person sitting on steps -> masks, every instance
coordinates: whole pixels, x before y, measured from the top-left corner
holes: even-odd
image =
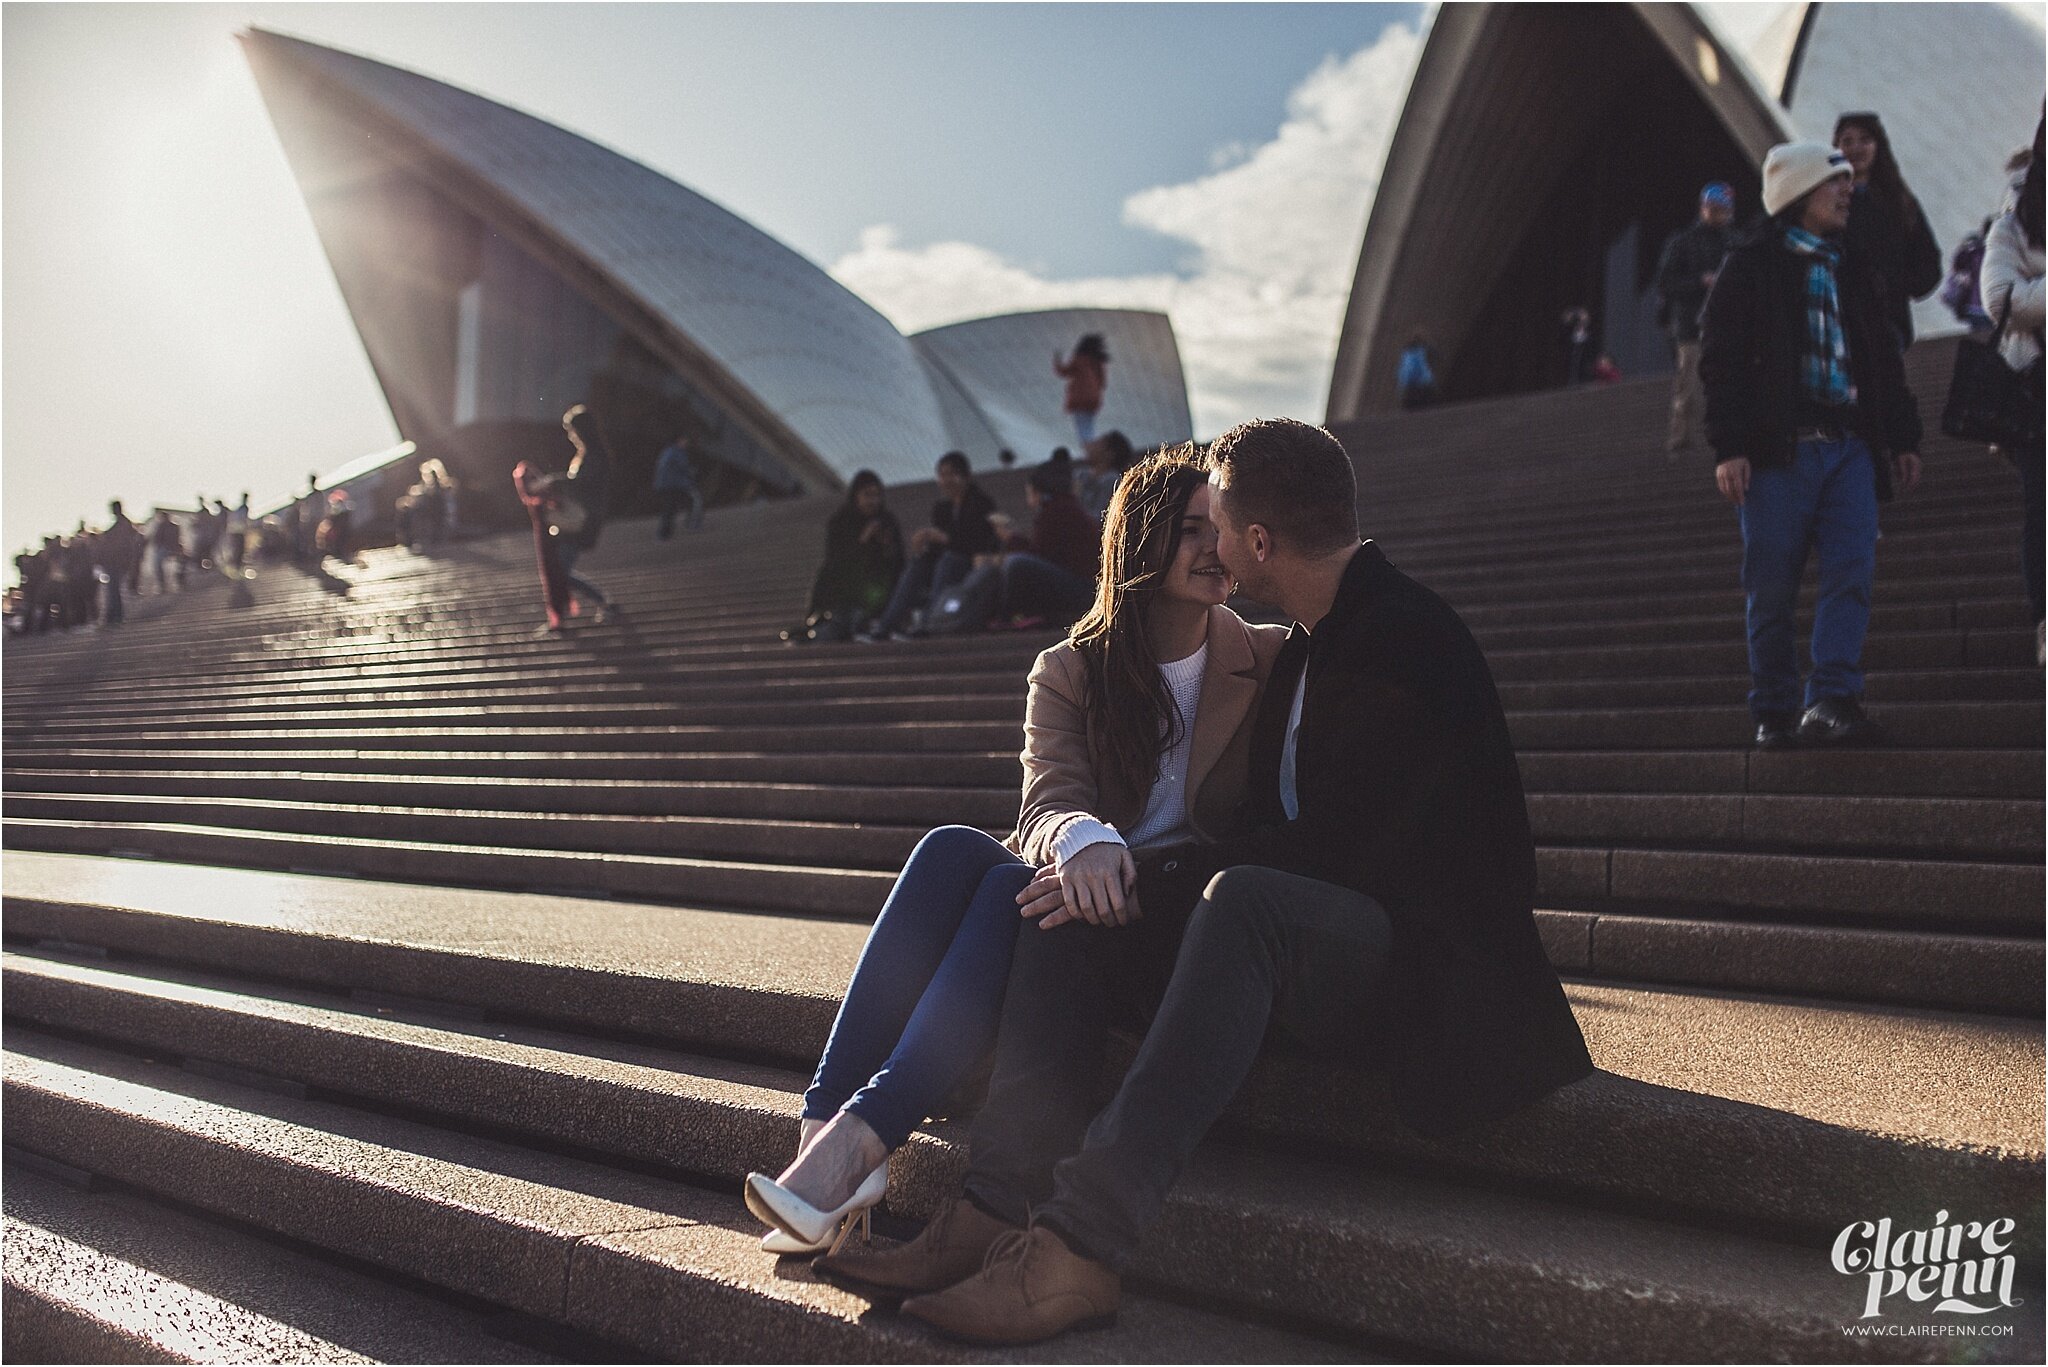
[[[1005,994],[987,1103],[973,1122],[966,1187],[911,1243],[882,1251],[846,1250],[815,1263],[817,1274],[970,1343],[1023,1344],[1113,1319],[1121,1281],[1190,1155],[1247,1077],[1265,1039],[1384,1074],[1396,1112],[1421,1135],[1449,1135],[1505,1116],[1592,1072],[1590,1055],[1535,926],[1536,856],[1509,731],[1484,657],[1455,611],[1359,540],[1354,475],[1343,447],[1326,432],[1288,419],[1248,422],[1220,436],[1210,453],[1210,503],[1219,557],[1250,598],[1277,606],[1295,621],[1254,722],[1245,829],[1172,856],[1201,879],[1193,911],[1154,899],[1141,874],[1135,923],[1087,924],[1018,937]],[[1109,1107],[1094,1110],[1112,1008],[1164,973],[1164,999]],[[1061,881],[1043,871],[1024,889],[1027,915],[1073,915]]]
[[[933,506],[930,525],[911,534],[910,559],[873,630],[856,638],[867,642],[891,635],[908,638],[914,615],[975,568],[978,558],[996,556],[1001,544],[989,516],[997,510],[994,501],[973,481],[967,456],[952,450],[941,457],[934,468],[940,496]]]
[[[1205,473],[1191,446],[1157,456],[1131,471],[1111,509],[1095,606],[1063,642],[1040,654],[1028,681],[1022,799],[1017,829],[1004,843],[968,827],[945,826],[924,837],[902,870],[868,938],[805,1100],[797,1156],[775,1179],[755,1173],[746,1180],[747,1204],[772,1229],[763,1246],[776,1252],[815,1251],[882,1199],[885,1161],[992,1045],[1015,943],[1062,940],[1116,925],[1116,944],[1138,947],[1152,964],[1170,962],[1172,940],[1195,900],[1199,876],[1171,856],[1193,839],[1225,840],[1237,832],[1257,700],[1284,632],[1247,625],[1223,604],[1231,584],[1216,556]],[[1046,886],[1061,888],[1058,908],[1039,903]]]
[[[903,540],[898,522],[885,506],[884,487],[876,472],[862,468],[849,482],[846,499],[827,521],[825,558],[814,580],[803,624],[782,633],[783,639],[794,642],[842,641],[865,629],[885,605],[904,567]]]

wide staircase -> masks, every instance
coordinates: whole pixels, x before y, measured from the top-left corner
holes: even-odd
[[[1348,426],[1369,536],[1461,611],[1488,654],[1517,743],[1541,865],[1539,924],[1601,1071],[1503,1123],[1452,1142],[1424,1142],[1394,1122],[1373,1079],[1292,1056],[1268,1057],[1175,1191],[1113,1328],[1002,1356],[949,1345],[760,1253],[739,1178],[788,1160],[801,1093],[872,915],[917,837],[947,821],[1006,831],[1016,812],[1023,677],[1044,633],[801,649],[775,637],[800,611],[830,500],[735,508],[668,544],[638,521],[614,525],[587,568],[625,603],[621,619],[543,640],[529,538],[509,535],[312,577],[282,566],[139,603],[120,630],[8,642],[5,665],[6,1352],[20,1360],[392,1361],[883,1360],[1171,1361],[1542,1360],[2040,1361],[2042,1350],[2043,695],[2016,565],[2017,479],[1983,449],[1930,439],[1924,488],[1885,510],[1867,696],[1893,743],[1849,753],[1751,753],[1734,513],[1712,495],[1706,456],[1662,453],[1662,385],[1648,382],[1454,407]],[[1904,1231],[2012,1218],[2018,1306],[1954,1315],[1899,1290],[1864,1317],[1871,1279],[1830,1265],[1837,1233],[1868,1220]],[[894,1162],[883,1232],[902,1237],[949,1196],[965,1159],[962,1127],[934,1122]],[[1951,351],[1934,343],[1911,357],[1930,427]],[[930,490],[894,494],[913,526]],[[989,483],[1020,514],[1014,475]]]

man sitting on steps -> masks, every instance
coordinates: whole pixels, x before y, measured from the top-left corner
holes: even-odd
[[[966,1191],[907,1246],[819,1259],[820,1276],[884,1302],[904,1297],[903,1311],[971,1343],[1022,1344],[1111,1319],[1119,1305],[1120,1279],[1193,1150],[1242,1085],[1269,1030],[1286,1044],[1385,1073],[1398,1112],[1419,1132],[1443,1135],[1501,1117],[1592,1071],[1590,1057],[1534,925],[1535,853],[1506,722],[1481,652],[1453,610],[1358,538],[1354,470],[1328,432],[1286,419],[1247,423],[1219,437],[1209,460],[1219,556],[1247,596],[1279,607],[1297,621],[1261,705],[1250,765],[1250,833],[1226,843],[1158,851],[1158,875],[1208,879],[1181,936],[1149,934],[1151,963],[1129,952],[1133,928],[1071,924],[1018,937],[987,1103],[973,1125]],[[1157,1014],[1113,1102],[1090,1119],[1112,1008],[1154,974],[1166,985]],[[1025,914],[1067,919],[1049,868],[1020,896]],[[1356,1086],[1341,1074],[1330,1078],[1333,1096]]]

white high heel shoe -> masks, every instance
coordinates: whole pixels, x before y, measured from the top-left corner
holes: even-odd
[[[825,1251],[833,1240],[827,1239],[814,1244],[800,1242],[778,1228],[773,1228],[761,1238],[760,1245],[761,1250],[777,1257],[784,1256],[811,1254]]]
[[[791,1251],[810,1251],[828,1246],[835,1253],[857,1225],[867,1232],[872,1209],[880,1203],[887,1190],[887,1160],[870,1173],[846,1202],[833,1210],[820,1210],[758,1171],[747,1176],[745,1188],[746,1203],[753,1214],[803,1248]]]
[[[810,1244],[796,1240],[778,1228],[772,1228],[760,1240],[761,1251],[777,1257],[810,1254],[824,1251],[829,1241]],[[800,1157],[827,1122],[805,1117],[800,1120],[798,1152]]]

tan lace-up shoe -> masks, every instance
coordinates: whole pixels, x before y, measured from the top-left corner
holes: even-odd
[[[917,1238],[901,1245],[879,1250],[849,1248],[813,1261],[812,1270],[821,1280],[891,1309],[906,1297],[949,1287],[975,1273],[982,1265],[990,1247],[1005,1233],[1018,1232],[1017,1228],[981,1210],[963,1196],[934,1216]]]
[[[1106,1266],[1074,1252],[1051,1228],[1038,1226],[1006,1234],[991,1247],[981,1271],[963,1282],[938,1292],[905,1300],[902,1312],[925,1322],[947,1337],[982,1345],[1018,1345],[1040,1342],[1072,1329],[1104,1328],[1114,1324],[1120,1301],[1120,1277]]]

